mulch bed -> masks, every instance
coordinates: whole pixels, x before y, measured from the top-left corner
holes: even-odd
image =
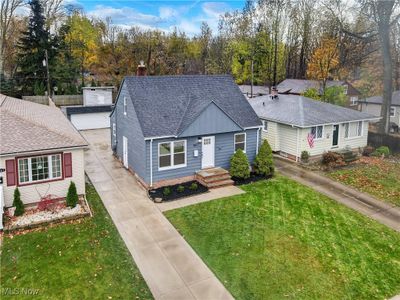
[[[254,182],[260,181],[261,180],[265,180],[269,179],[273,177],[273,175],[263,176],[265,175],[260,175],[254,172],[250,172],[250,177],[246,179],[236,178],[238,177],[234,177],[230,178],[234,181],[234,184],[239,186],[242,185],[248,184]]]
[[[178,199],[196,195],[204,193],[208,191],[208,188],[201,184],[197,181],[191,181],[189,182],[163,187],[151,190],[148,192],[149,196],[153,201],[157,198],[161,198],[163,202],[164,201],[170,201]],[[190,187],[192,183],[196,183],[199,187],[195,190],[193,190],[188,187]],[[169,195],[164,195],[164,190],[165,188],[169,188],[171,192]],[[178,189],[179,186],[183,186],[184,190],[180,192],[179,193]]]

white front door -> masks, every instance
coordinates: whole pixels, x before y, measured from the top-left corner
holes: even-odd
[[[202,168],[205,168],[214,167],[214,163],[215,143],[215,137],[213,136],[209,136],[207,137],[203,137],[202,140]]]
[[[125,168],[128,168],[128,140],[124,135],[123,137],[123,164]]]

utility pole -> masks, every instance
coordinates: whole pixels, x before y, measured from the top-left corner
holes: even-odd
[[[253,84],[254,78],[254,60],[252,56],[251,61],[251,98],[253,98],[253,86],[254,82]]]
[[[51,93],[50,84],[50,80],[49,69],[48,56],[48,52],[46,48],[45,50],[45,61],[44,59],[43,63],[46,67],[47,77],[47,91],[48,97],[50,100],[51,96],[50,91]]]

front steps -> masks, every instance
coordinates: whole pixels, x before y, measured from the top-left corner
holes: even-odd
[[[196,179],[202,184],[210,189],[215,188],[217,188],[225,186],[230,186],[234,184],[234,181],[232,180],[230,175],[228,171],[222,168],[218,167],[214,168],[212,168],[204,169],[196,173]]]

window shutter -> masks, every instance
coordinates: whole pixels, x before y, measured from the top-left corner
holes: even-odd
[[[9,160],[6,160],[6,172],[7,186],[12,186],[16,185],[16,175],[15,160],[13,159]]]
[[[70,153],[64,153],[64,158],[63,162],[64,166],[64,177],[67,178],[72,177],[72,154]]]

